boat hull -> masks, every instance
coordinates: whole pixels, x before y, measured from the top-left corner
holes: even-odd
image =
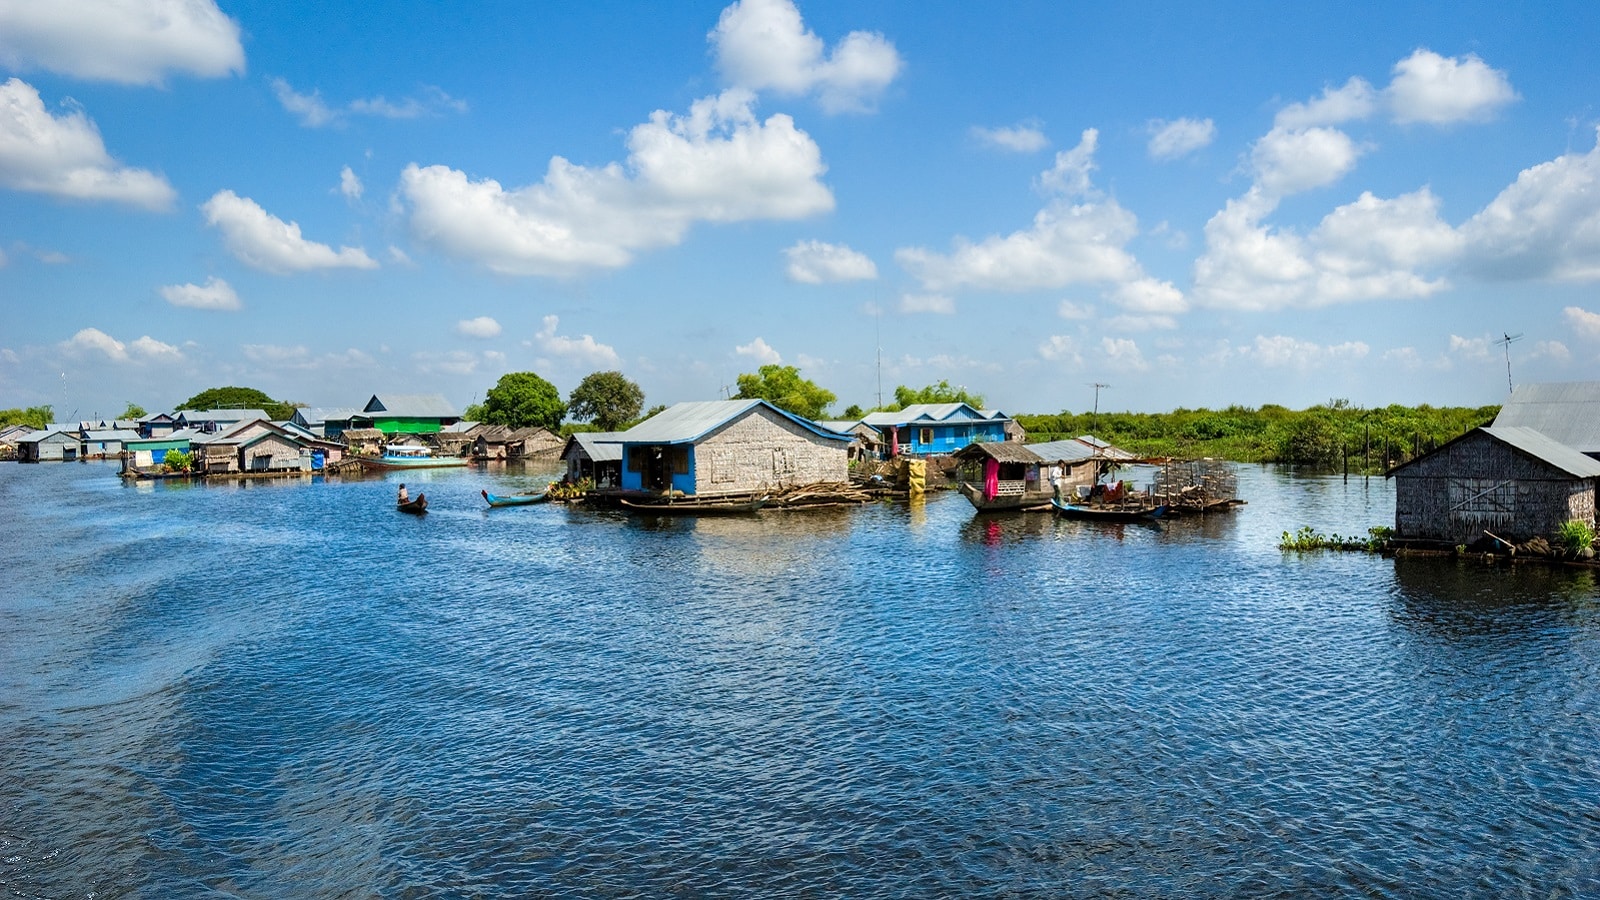
[[[530,505],[545,502],[548,498],[547,492],[541,492],[536,494],[496,495],[483,490],[481,492],[488,505],[493,508]]]
[[[980,512],[997,512],[1031,510],[1048,510],[1054,496],[1052,491],[1032,491],[1019,494],[1010,494],[1000,495],[993,498],[985,498],[981,489],[967,482],[959,482],[958,487],[961,494]]]
[[[401,512],[419,515],[424,514],[427,508],[427,501],[425,495],[420,495],[415,499],[410,501],[397,504],[397,509]]]
[[[619,497],[620,504],[629,511],[650,515],[700,516],[713,515],[741,515],[757,513],[765,504],[770,497],[762,496],[757,498],[734,501],[708,500],[690,498],[656,501],[635,501]]]
[[[1057,514],[1070,518],[1092,521],[1121,522],[1147,521],[1157,519],[1164,515],[1168,508],[1164,505],[1144,506],[1133,505],[1115,506],[1085,506],[1052,500],[1051,504]]]
[[[360,460],[364,467],[378,471],[405,470],[414,469],[460,467],[468,466],[468,459],[457,457],[427,457],[425,458],[364,458]]]

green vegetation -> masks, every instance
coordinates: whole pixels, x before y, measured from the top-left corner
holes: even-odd
[[[144,417],[148,412],[142,407],[130,401],[122,413],[116,417],[117,419],[128,420],[135,420]]]
[[[0,409],[0,427],[15,425],[26,425],[36,429],[43,429],[51,423],[53,415],[53,407],[49,405],[42,405],[24,409],[20,408]]]
[[[809,419],[819,419],[836,398],[833,393],[800,376],[797,366],[762,365],[756,374],[741,374],[736,378],[739,389],[736,399],[764,399],[784,410]]]
[[[1579,520],[1568,520],[1556,532],[1557,543],[1571,556],[1576,556],[1586,549],[1593,548],[1595,541],[1595,531],[1586,523]]]
[[[481,409],[482,415],[475,418],[489,424],[520,428],[537,425],[558,432],[567,410],[555,386],[533,372],[514,372],[503,375],[494,387],[487,391],[485,401],[481,406],[469,408],[469,415]]]
[[[1244,462],[1281,462],[1337,469],[1348,463],[1350,472],[1382,472],[1494,419],[1498,406],[1472,408],[1393,405],[1369,410],[1353,407],[1343,400],[1334,400],[1298,412],[1273,404],[1254,409],[1234,405],[1218,411],[1180,409],[1167,413],[1063,413],[1056,415],[1017,415],[1017,419],[1034,442],[1071,438],[1090,433],[1132,452],[1150,456],[1209,457]]]
[[[262,391],[251,388],[229,386],[204,390],[178,405],[177,410],[206,411],[220,409],[262,409],[273,421],[281,421],[293,417],[296,406],[292,403],[274,400]]]
[[[926,386],[920,389],[912,389],[904,385],[895,387],[894,396],[896,405],[893,409],[900,409],[916,404],[966,403],[975,409],[981,409],[983,405],[983,396],[968,393],[964,387],[952,387],[947,380],[942,380],[936,384]]]
[[[169,472],[187,472],[193,467],[193,457],[191,453],[174,449],[166,452],[163,459],[163,466]]]
[[[569,395],[567,412],[572,418],[582,421],[591,421],[599,431],[615,431],[637,417],[642,407],[644,393],[638,384],[628,379],[619,371],[595,372],[585,377]]]
[[[1368,528],[1368,537],[1364,539],[1352,536],[1341,536],[1337,534],[1325,535],[1308,526],[1304,526],[1294,533],[1283,531],[1279,546],[1279,550],[1300,552],[1326,550],[1381,552],[1394,535],[1393,528],[1382,526]]]

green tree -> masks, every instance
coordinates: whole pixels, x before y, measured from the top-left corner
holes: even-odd
[[[808,380],[801,378],[796,367],[773,364],[761,366],[756,374],[741,374],[737,377],[738,399],[763,399],[782,409],[809,419],[818,419],[836,398],[834,394]]]
[[[555,386],[533,372],[514,372],[503,375],[494,387],[487,391],[484,404],[482,421],[489,424],[513,427],[541,426],[557,432],[560,428],[566,409]]]
[[[0,410],[0,427],[15,425],[25,425],[38,429],[43,429],[51,423],[53,416],[53,407],[47,404],[40,406],[30,407],[25,409],[15,408]]]
[[[289,403],[274,400],[262,391],[251,388],[229,386],[208,389],[193,396],[178,406],[178,410],[206,411],[216,409],[262,409],[272,420],[284,420],[293,417],[295,407]]]
[[[181,472],[191,470],[193,463],[193,454],[181,450],[173,449],[166,452],[163,461],[164,468],[172,472]]]
[[[483,422],[487,413],[485,404],[481,403],[475,403],[467,406],[463,413],[463,419],[472,422]]]
[[[895,401],[899,408],[917,404],[965,403],[976,409],[983,408],[983,399],[981,395],[971,394],[963,387],[952,387],[947,380],[942,380],[936,384],[926,386],[920,389],[912,389],[906,386],[897,386],[894,392]]]
[[[142,418],[148,413],[144,408],[131,401],[127,403],[125,410],[116,418],[127,420],[132,420]]]
[[[843,418],[852,421],[862,419],[865,415],[865,411],[858,404],[852,404],[845,409],[842,414]]]
[[[602,431],[614,431],[638,416],[643,404],[644,394],[641,388],[618,371],[603,371],[587,375],[570,394],[568,402],[568,413],[572,418],[582,421],[591,421]]]

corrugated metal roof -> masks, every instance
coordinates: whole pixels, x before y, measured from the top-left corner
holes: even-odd
[[[329,421],[346,421],[353,417],[361,414],[361,410],[353,407],[306,407],[295,410],[294,418],[299,419],[309,426],[322,425]]]
[[[571,438],[593,462],[620,462],[622,458],[621,432],[581,432],[572,434]]]
[[[84,432],[84,441],[118,441],[137,440],[140,436],[137,431],[126,429],[92,429]]]
[[[235,422],[258,419],[265,420],[269,418],[264,410],[258,409],[214,409],[205,411],[189,410],[180,410],[176,415],[187,422]]]
[[[1516,426],[1491,426],[1480,429],[1497,439],[1568,473],[1580,478],[1600,477],[1600,462],[1567,445],[1531,428]]]
[[[459,418],[459,411],[440,394],[375,394],[362,409],[362,414],[368,417],[380,412],[395,417],[418,418]]]
[[[1063,461],[1074,462],[1089,459],[1096,455],[1094,449],[1076,440],[1060,440],[1050,442],[1032,443],[1025,445],[1034,453],[1047,461]]]
[[[1524,427],[1531,428],[1554,440],[1585,453],[1600,453],[1600,382],[1564,382],[1559,383],[1525,384],[1516,386],[1494,421],[1493,427]]]
[[[809,420],[780,409],[764,400],[754,399],[686,402],[677,404],[618,435],[622,443],[674,444],[694,442],[708,433],[744,415],[759,406],[763,406],[775,413],[822,437],[847,442],[852,439]]]

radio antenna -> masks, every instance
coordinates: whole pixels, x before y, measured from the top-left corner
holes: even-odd
[[[1507,333],[1503,333],[1502,339],[1493,342],[1504,347],[1507,368],[1508,388],[1508,394],[1514,390],[1511,373],[1511,361],[1509,353],[1509,349],[1511,344],[1522,339],[1525,336],[1521,333],[1515,335],[1511,335]]]

